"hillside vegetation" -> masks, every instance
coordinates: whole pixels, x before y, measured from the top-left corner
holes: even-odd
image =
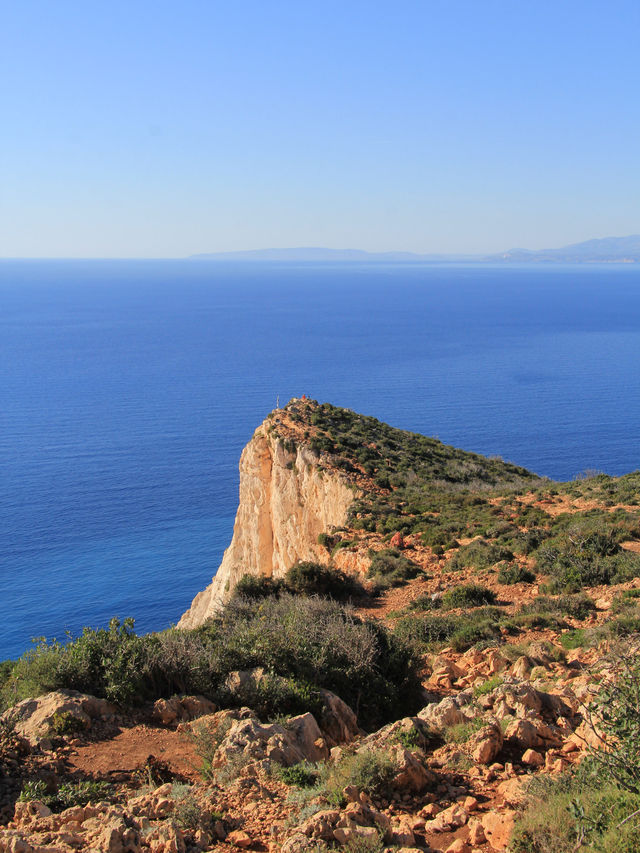
[[[116,703],[122,728],[157,720],[175,700],[202,704],[200,727],[183,716],[202,764],[202,779],[186,793],[176,788],[170,795],[184,850],[232,849],[381,851],[399,847],[456,852],[511,850],[515,853],[639,850],[640,843],[640,779],[637,754],[640,731],[640,672],[636,662],[640,631],[640,471],[616,479],[594,471],[568,483],[554,483],[501,459],[488,459],[325,403],[296,399],[270,416],[267,429],[291,457],[304,444],[322,476],[341,476],[353,487],[354,498],[346,526],[324,530],[318,538],[318,559],[294,563],[282,578],[243,576],[225,608],[200,628],[137,635],[129,618],[63,641],[41,640],[21,658],[0,664],[1,708],[54,690],[72,689]],[[60,780],[45,791],[47,748],[38,749],[7,785],[6,803],[46,798],[56,809],[88,798],[105,779],[85,779],[78,791]],[[110,801],[124,803],[123,821],[133,832],[140,782],[134,774]],[[85,736],[72,719],[58,715],[49,732],[73,756],[72,743]],[[15,720],[8,711],[0,741],[0,770],[16,748]],[[155,850],[142,832],[136,851]],[[26,833],[27,819],[10,830]]]

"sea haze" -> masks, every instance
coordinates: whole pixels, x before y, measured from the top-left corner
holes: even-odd
[[[0,349],[2,388],[0,447],[0,557],[3,609],[0,625],[0,659],[21,654],[34,636],[63,637],[65,631],[106,624],[111,616],[134,616],[140,632],[173,624],[212,576],[231,537],[238,488],[237,459],[253,430],[276,404],[303,394],[375,416],[393,425],[434,436],[459,447],[508,459],[552,478],[568,479],[589,468],[619,475],[639,467],[637,431],[640,420],[640,269],[633,266],[456,266],[373,264],[244,264],[215,262],[0,262]]]

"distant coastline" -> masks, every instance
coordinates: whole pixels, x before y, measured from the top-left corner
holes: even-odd
[[[213,253],[203,253],[190,256],[189,260],[201,261],[286,262],[351,262],[394,263],[604,263],[631,264],[640,262],[640,235],[632,235],[625,237],[613,237],[593,239],[561,248],[536,250],[516,248],[498,254],[449,254],[401,252],[372,252],[356,249],[338,249],[319,247],[273,248]]]

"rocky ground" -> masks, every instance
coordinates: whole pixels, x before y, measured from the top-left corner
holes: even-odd
[[[594,688],[599,653],[595,650],[558,655],[551,641],[532,640],[525,654],[513,655],[507,647],[458,654],[447,648],[431,659],[424,685],[426,706],[419,712],[366,736],[359,731],[352,711],[331,695],[331,711],[320,726],[311,714],[263,725],[250,709],[216,712],[208,701],[196,697],[160,702],[137,715],[124,717],[106,702],[64,691],[21,703],[13,713],[15,733],[2,738],[2,802],[5,825],[0,832],[0,851],[131,851],[169,851],[241,849],[295,852],[323,848],[316,843],[350,845],[357,839],[379,839],[403,849],[458,852],[505,850],[524,783],[534,773],[559,773],[580,758],[591,735],[581,713]],[[321,794],[305,799],[305,789],[286,784],[278,769],[304,762],[338,764],[346,754],[383,753],[392,761],[393,774],[387,792],[371,796],[351,786],[342,791],[342,803],[323,801]],[[15,802],[25,780],[41,779],[49,789],[75,780],[98,780],[111,784],[109,799],[54,812],[40,801]],[[79,720],[78,732],[51,737],[51,724],[62,715]],[[259,673],[244,673],[238,677],[259,677]]]
[[[370,733],[360,730],[354,711],[330,691],[322,691],[322,711],[265,722],[249,708],[220,710],[204,697],[178,696],[127,713],[103,700],[68,690],[22,701],[3,715],[0,725],[0,853],[126,853],[246,850],[297,853],[341,848],[345,853],[444,851],[451,853],[498,853],[506,850],[529,779],[542,775],[556,776],[581,760],[598,739],[589,723],[588,706],[610,669],[611,637],[596,632],[612,618],[622,600],[634,600],[640,577],[623,583],[585,588],[590,600],[583,612],[562,612],[562,620],[523,618],[488,641],[462,651],[454,645],[422,656],[422,709]],[[418,574],[402,584],[355,601],[358,615],[396,625],[420,598],[425,616],[454,586],[480,585],[491,592],[505,619],[521,616],[545,591],[543,575],[525,582],[499,583],[497,567],[454,566],[456,551],[475,541],[461,536],[446,548],[429,547],[419,533],[378,533],[341,527],[338,547],[327,547],[326,561],[334,568],[364,580],[374,552],[394,548],[419,568]],[[540,489],[523,491],[504,507],[502,521],[517,524],[521,507],[533,507],[552,520],[566,513],[637,511],[637,506]],[[302,442],[316,437],[316,428],[297,410],[280,413],[273,423],[289,440]],[[355,488],[367,488],[374,497],[386,492],[355,464],[348,475]],[[260,687],[261,669],[230,674],[238,685]],[[573,647],[565,635],[591,631],[596,640]],[[535,569],[532,558],[516,552],[511,569]],[[640,552],[637,539],[621,543],[624,550]],[[461,617],[466,611],[447,607],[446,613]]]

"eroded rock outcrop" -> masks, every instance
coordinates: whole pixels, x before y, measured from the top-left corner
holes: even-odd
[[[235,585],[244,574],[279,578],[298,560],[327,561],[327,551],[318,544],[318,534],[345,524],[348,510],[356,494],[348,479],[337,471],[322,469],[318,457],[306,444],[284,441],[272,429],[272,422],[268,417],[254,434],[241,454],[239,501],[232,541],[211,584],[196,596],[190,608],[181,618],[178,628],[194,628],[215,613],[230,595]]]
[[[23,700],[4,713],[0,719],[14,725],[16,732],[34,746],[49,738],[58,721],[70,729],[72,723],[75,730],[89,729],[94,720],[110,718],[116,710],[112,704],[102,699],[72,690],[62,689],[37,697]]]

